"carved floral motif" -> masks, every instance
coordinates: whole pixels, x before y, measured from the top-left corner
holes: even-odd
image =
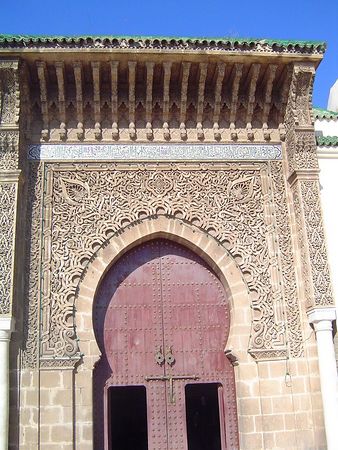
[[[334,304],[331,286],[326,247],[320,202],[319,191],[319,184],[317,180],[302,181],[300,186],[307,238],[308,250],[311,263],[311,268],[314,304],[323,306],[332,305]]]
[[[18,159],[19,131],[0,131],[0,170],[9,170],[14,169],[14,170],[18,168]]]
[[[282,174],[282,163],[274,163],[271,168],[272,182],[274,201],[275,205],[279,205],[276,209],[276,223],[278,238],[278,247],[283,287],[284,307],[288,336],[288,344],[291,357],[299,357],[303,356],[302,336],[298,295],[296,282],[295,267],[296,262],[294,257],[294,253],[291,240],[291,232],[289,218],[290,211],[286,198],[286,187],[284,178]]]
[[[0,314],[9,314],[11,310],[12,275],[12,265],[14,248],[15,224],[16,187],[16,183],[0,183]]]
[[[42,164],[29,167],[31,168],[28,187],[28,203],[26,212],[25,249],[25,266],[27,269],[25,273],[25,293],[24,298],[27,299],[24,305],[24,324],[23,328],[24,336],[24,349],[22,353],[22,367],[36,367],[38,364],[39,342],[39,322],[40,306],[39,302],[40,282],[40,269],[41,249],[40,244],[41,240],[42,220],[41,210],[42,208],[41,198],[42,188]]]

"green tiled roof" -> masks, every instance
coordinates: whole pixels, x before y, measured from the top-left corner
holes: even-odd
[[[187,49],[197,49],[201,48],[208,49],[268,51],[298,53],[324,53],[326,49],[326,42],[317,41],[280,40],[270,39],[244,38],[212,37],[138,36],[93,35],[69,36],[42,35],[38,36],[34,35],[12,35],[0,34],[0,48],[51,47],[90,47],[115,47],[138,48],[160,48],[162,47],[172,49],[182,48]]]
[[[338,119],[338,112],[335,112],[320,108],[315,107],[314,106],[313,111],[315,118],[322,119]]]
[[[316,136],[317,145],[320,146],[338,146],[338,136]]]

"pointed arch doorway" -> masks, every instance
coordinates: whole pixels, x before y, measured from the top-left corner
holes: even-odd
[[[94,434],[95,450],[220,450],[238,449],[237,418],[235,388],[233,367],[224,354],[230,323],[229,306],[223,285],[214,273],[201,258],[187,248],[166,239],[156,239],[134,248],[121,257],[106,274],[97,291],[93,307],[93,320],[95,335],[103,356],[94,371],[93,385],[94,397]]]

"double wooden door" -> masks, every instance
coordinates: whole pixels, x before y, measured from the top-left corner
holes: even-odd
[[[100,285],[95,300],[93,314],[96,337],[103,355],[94,375],[94,398],[97,403],[96,418],[96,448],[101,449],[103,436],[105,450],[221,450],[237,448],[237,420],[233,368],[224,353],[229,329],[229,308],[223,285],[202,259],[186,248],[170,241],[158,239],[139,246],[125,254],[108,272]],[[203,443],[203,436],[208,442]]]

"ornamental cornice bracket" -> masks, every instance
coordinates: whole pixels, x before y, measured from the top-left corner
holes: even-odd
[[[311,105],[312,103],[312,94],[315,71],[315,64],[311,62],[302,62],[298,63],[293,63],[293,69],[288,103],[287,120],[288,124],[291,128],[299,126],[313,125],[313,118]]]

